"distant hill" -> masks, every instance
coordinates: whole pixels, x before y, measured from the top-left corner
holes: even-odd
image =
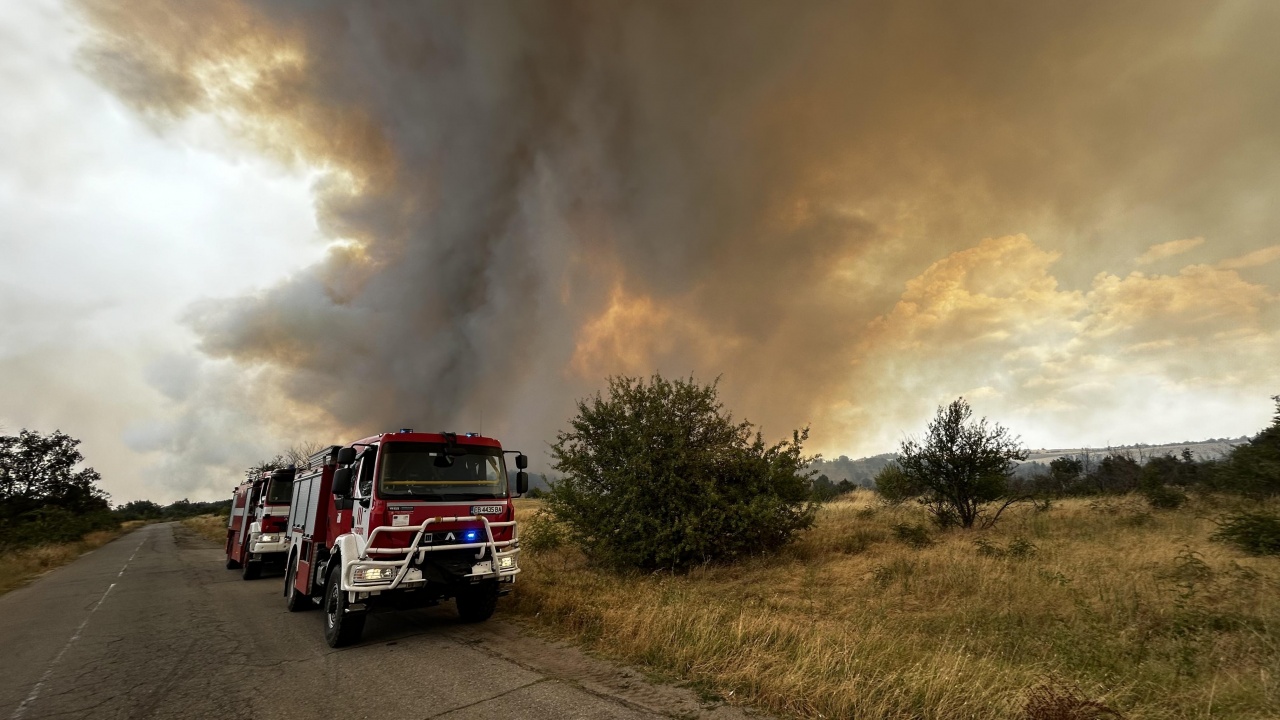
[[[817,471],[819,475],[826,475],[832,484],[837,484],[842,480],[847,480],[853,484],[865,487],[874,487],[873,479],[883,468],[897,457],[897,453],[889,453],[854,460],[842,455],[837,458],[829,460],[820,460],[812,464],[809,469]]]
[[[1065,455],[1079,455],[1087,452],[1094,455],[1102,456],[1112,453],[1128,454],[1140,462],[1154,456],[1162,456],[1167,454],[1180,455],[1184,449],[1189,449],[1198,460],[1214,459],[1227,455],[1234,446],[1249,442],[1247,435],[1236,438],[1224,438],[1157,445],[1140,444],[1115,446],[1102,448],[1030,449],[1027,462],[1049,461]]]
[[[1031,475],[1048,470],[1048,463],[1058,457],[1080,455],[1087,452],[1099,458],[1112,453],[1127,454],[1142,464],[1149,458],[1168,454],[1180,455],[1184,449],[1190,450],[1197,460],[1204,460],[1225,457],[1233,447],[1249,442],[1247,435],[1236,438],[1224,438],[1157,445],[1141,444],[1117,446],[1106,448],[1059,448],[1055,449],[1037,448],[1029,449],[1028,459],[1019,465],[1016,473],[1020,475]],[[869,457],[853,459],[843,455],[831,460],[821,460],[810,465],[810,469],[827,476],[833,484],[845,479],[859,486],[874,487],[874,478],[882,468],[897,458],[897,453],[886,453]]]

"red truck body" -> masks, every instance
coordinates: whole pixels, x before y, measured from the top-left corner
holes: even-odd
[[[335,647],[358,640],[367,611],[429,606],[453,597],[464,620],[485,620],[517,574],[518,542],[503,449],[498,441],[482,436],[402,431],[368,437],[344,447],[333,446],[314,454],[296,474],[288,526],[289,540],[285,593],[290,611],[320,606],[326,610],[326,639]],[[516,487],[522,491],[527,481],[524,455],[519,455]]]
[[[259,577],[261,570],[268,567],[283,566],[288,546],[286,527],[292,493],[291,485],[295,471],[290,468],[263,472],[256,478],[242,483],[233,490],[233,501],[227,529],[226,552],[228,569],[242,568],[244,579],[249,580]]]

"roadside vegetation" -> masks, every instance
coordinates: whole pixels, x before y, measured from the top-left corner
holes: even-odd
[[[791,438],[769,446],[748,421],[734,421],[718,400],[716,384],[701,385],[691,379],[668,380],[656,375],[650,379],[610,378],[607,393],[578,403],[578,414],[551,448],[555,468],[564,474],[546,496],[548,509],[575,544],[590,554],[595,563],[621,569],[680,569],[776,550],[812,524],[816,506],[811,501],[807,468],[812,458],[803,456],[802,445],[808,430],[794,432]]]
[[[619,562],[617,553],[601,551],[601,537],[615,543],[632,536],[644,548],[644,533],[620,533],[613,516],[566,512],[564,496],[595,513],[637,484],[648,491],[625,497],[629,524],[650,528],[701,526],[716,510],[738,518],[744,499],[694,482],[682,490],[682,453],[692,451],[691,434],[654,431],[686,413],[662,397],[635,413],[623,401],[638,381],[610,382],[610,396],[581,404],[566,436],[628,449],[605,463],[579,464],[558,457],[561,476],[544,499],[520,501],[523,572],[518,591],[505,602],[548,632],[575,640],[605,655],[692,684],[705,694],[795,717],[860,718],[1259,718],[1280,716],[1280,564],[1280,398],[1275,424],[1225,458],[1062,457],[1042,477],[1020,478],[1013,471],[1025,454],[1009,430],[973,416],[963,398],[941,409],[920,440],[910,438],[877,478],[881,492],[839,486],[788,465],[786,471],[807,484],[809,506],[789,492],[787,507],[803,509],[813,521],[793,528],[782,541],[749,550],[670,562]],[[616,485],[599,485],[610,468],[631,474]],[[604,405],[614,409],[597,423],[589,411]],[[660,487],[644,470],[665,467]]]
[[[1109,718],[1080,704],[1077,714],[1027,714],[1037,697],[1100,703],[1130,718],[1260,718],[1280,716],[1280,565],[1272,558],[1252,556],[1209,539],[1217,528],[1211,517],[1247,507],[1237,497],[1199,496],[1173,512],[1154,512],[1140,495],[1064,500],[1045,513],[1025,504],[1009,510],[1000,524],[986,531],[938,530],[924,506],[886,504],[862,489],[820,508],[815,526],[782,552],[727,565],[704,565],[684,574],[615,572],[592,565],[581,551],[555,535],[554,524],[542,515],[539,501],[521,501],[523,568],[511,607],[541,626],[616,659],[694,683],[707,693],[795,717],[862,718]],[[1276,500],[1261,507],[1276,512]]]
[[[7,548],[0,552],[0,595],[22,586],[50,570],[73,561],[80,556],[105,544],[143,524],[138,520],[118,524],[117,528],[91,531],[77,541],[45,544],[18,548]]]
[[[111,509],[108,494],[96,486],[102,476],[91,467],[79,467],[84,459],[79,450],[80,441],[58,430],[48,434],[24,429],[16,435],[0,435],[0,594],[20,586],[41,574],[72,560],[147,522],[172,520],[220,511],[230,503],[193,503],[183,499],[165,506],[142,499]]]

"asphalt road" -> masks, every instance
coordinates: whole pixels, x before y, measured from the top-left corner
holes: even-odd
[[[283,605],[281,577],[245,582],[238,572],[223,569],[223,552],[176,523],[145,526],[0,599],[0,719],[73,718],[440,718],[634,719],[671,717],[727,720],[748,717],[734,707],[704,703],[690,690],[651,684],[638,673],[590,658],[569,647],[536,639],[499,616],[481,626],[458,623],[450,603],[431,609],[370,616],[361,645],[332,651],[323,641],[320,612],[288,613]]]

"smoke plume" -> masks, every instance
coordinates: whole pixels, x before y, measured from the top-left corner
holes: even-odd
[[[81,0],[97,35],[84,54],[92,73],[158,126],[192,115],[216,115],[254,150],[318,171],[315,212],[334,243],[326,259],[253,296],[210,300],[189,310],[204,353],[250,372],[272,404],[250,410],[284,425],[301,413],[336,435],[401,427],[480,429],[536,451],[572,411],[572,402],[614,373],[721,376],[728,405],[778,435],[811,421],[820,447],[854,447],[884,409],[922,385],[941,396],[987,385],[993,353],[946,353],[970,338],[959,323],[921,342],[904,317],[947,294],[924,287],[945,272],[984,272],[985,321],[1026,325],[1039,300],[1063,344],[1089,329],[1089,305],[1140,283],[1094,276],[1131,270],[1136,258],[1159,278],[1166,258],[1211,250],[1216,262],[1274,244],[1280,171],[1280,55],[1273,51],[1280,9],[1275,3],[773,2],[302,2]],[[1048,390],[1020,379],[1003,390],[1017,407],[1038,407]],[[1248,302],[1274,304],[1274,266],[1265,265],[1243,282],[1261,288]]]

